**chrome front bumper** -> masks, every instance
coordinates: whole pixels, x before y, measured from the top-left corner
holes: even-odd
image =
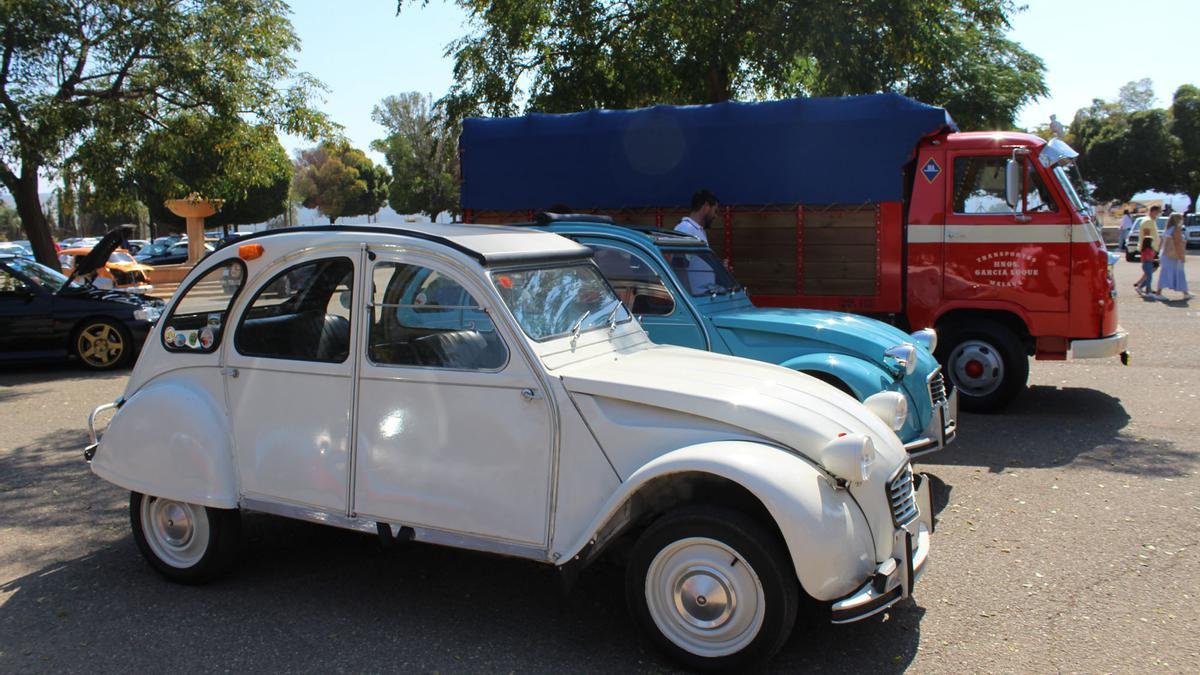
[[[99,414],[106,411],[119,409],[124,404],[124,398],[122,397],[113,402],[101,405],[95,408],[89,415],[87,419],[89,441],[89,445],[85,447],[83,452],[85,460],[90,463],[95,454],[99,444],[99,433],[96,428],[96,419]]]
[[[1128,333],[1119,326],[1113,335],[1097,339],[1079,339],[1071,341],[1068,356],[1073,359],[1082,358],[1105,358],[1119,355],[1127,351]]]
[[[919,516],[907,525],[895,531],[893,556],[878,566],[874,574],[857,590],[832,604],[831,621],[836,624],[850,623],[867,618],[883,611],[902,599],[910,596],[916,582],[924,572],[930,548],[930,538],[933,531],[933,519],[929,478],[923,474],[917,474],[915,478],[920,480],[917,489]]]
[[[945,402],[934,408],[930,421],[920,437],[908,442],[904,446],[910,457],[914,458],[940,450],[955,439],[957,430],[958,404],[958,393],[957,388],[953,389]]]

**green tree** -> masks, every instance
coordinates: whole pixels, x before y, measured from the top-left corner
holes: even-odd
[[[1179,140],[1180,148],[1178,175],[1180,186],[1186,193],[1189,200],[1189,210],[1195,211],[1197,198],[1200,193],[1200,88],[1190,84],[1179,87],[1174,94],[1171,110],[1173,120],[1171,130],[1172,134]]]
[[[0,232],[7,241],[11,241],[23,238],[20,236],[21,230],[21,221],[15,209],[10,208],[7,204],[0,202]]]
[[[457,215],[459,204],[459,164],[457,154],[457,140],[461,127],[435,106],[431,97],[415,92],[386,97],[372,112],[372,119],[388,131],[387,138],[372,142],[372,149],[384,154],[392,175],[392,180],[388,195],[388,202],[392,209],[400,213],[427,213],[432,219],[445,210]]]
[[[1127,83],[1119,89],[1117,104],[1121,111],[1129,114],[1152,110],[1155,98],[1152,81],[1149,77]]]
[[[549,0],[543,3],[520,0],[455,0],[470,16],[467,34],[451,44],[456,82],[445,101],[452,118],[475,113],[504,116],[524,111],[569,112],[598,107],[628,108],[664,103],[685,104],[809,95],[840,95],[895,91],[948,107],[962,128],[1009,127],[1020,105],[1047,93],[1041,60],[1005,37],[1011,15],[1018,10],[1014,0],[969,0],[866,2],[831,0],[803,3],[768,0]],[[398,12],[414,0],[398,0]]]
[[[343,141],[326,141],[311,149],[301,151],[295,163],[294,191],[305,208],[315,208],[333,224],[337,218],[376,214],[386,202],[391,178],[384,167],[375,165],[362,151],[353,148]]]
[[[332,125],[309,104],[320,83],[305,74],[295,74],[290,53],[298,47],[284,0],[107,1],[77,0],[0,0],[0,182],[13,196],[39,261],[58,267],[46,218],[38,198],[38,179],[74,162],[102,200],[133,199],[132,183],[126,171],[138,138],[181,110],[203,110],[224,118],[245,113],[290,133],[313,137],[329,131]]]
[[[145,203],[153,220],[177,230],[184,226],[184,220],[170,213],[163,202],[196,192],[207,198],[218,198],[225,202],[217,214],[206,220],[207,225],[224,226],[264,222],[283,213],[286,208],[294,166],[269,124],[252,125],[237,118],[221,118],[190,111],[167,121],[166,125],[146,135],[134,157],[132,175],[141,201]]]

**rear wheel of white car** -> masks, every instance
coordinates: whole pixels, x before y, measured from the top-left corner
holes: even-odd
[[[140,551],[155,570],[170,580],[187,584],[201,584],[218,577],[228,571],[235,561],[240,543],[240,516],[237,510],[219,509],[132,492],[130,500],[130,517],[134,537]]]
[[[781,648],[789,636],[796,618],[801,590],[789,557],[778,537],[752,519],[736,511],[705,507],[691,507],[668,513],[649,527],[635,545],[626,574],[626,595],[632,614],[658,647],[688,668],[710,670],[748,668],[765,662]]]

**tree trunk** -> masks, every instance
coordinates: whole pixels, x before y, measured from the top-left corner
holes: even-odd
[[[43,212],[38,192],[38,167],[36,163],[27,160],[22,162],[22,168],[13,197],[22,222],[22,227],[30,243],[37,261],[57,271],[61,270],[48,223]]]

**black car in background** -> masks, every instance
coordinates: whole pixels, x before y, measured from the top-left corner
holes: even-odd
[[[107,370],[128,364],[143,344],[152,325],[158,319],[164,303],[160,300],[118,291],[98,289],[23,257],[0,255],[0,361],[9,361],[75,357],[88,369]],[[84,269],[109,256],[99,244],[93,252],[81,260],[79,268]]]

